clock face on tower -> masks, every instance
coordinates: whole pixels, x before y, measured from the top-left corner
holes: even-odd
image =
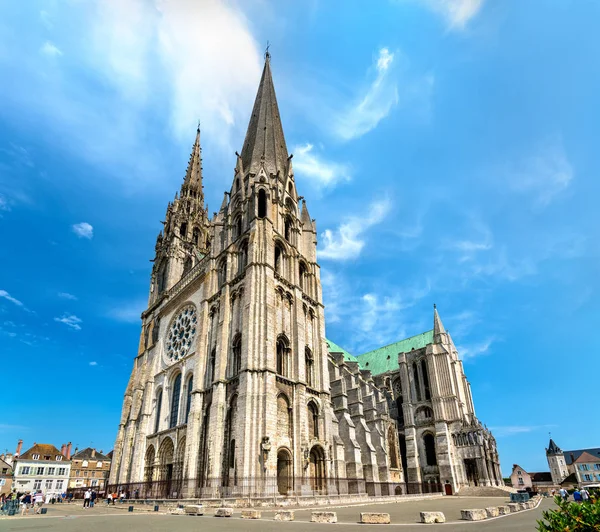
[[[168,331],[166,346],[166,354],[168,361],[174,362],[183,358],[189,353],[196,334],[197,324],[197,316],[195,307],[192,305],[187,305],[176,315],[171,324]]]

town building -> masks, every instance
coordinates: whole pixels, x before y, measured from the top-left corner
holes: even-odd
[[[23,440],[20,440],[15,453],[13,464],[14,478],[13,487],[20,493],[29,491],[34,492],[40,490],[46,495],[58,494],[66,491],[70,474],[71,464],[66,444],[62,446],[62,452],[52,445],[35,443],[31,448],[21,454]]]
[[[517,464],[514,463],[510,478],[512,486],[513,487],[519,490],[534,491],[540,493],[549,493],[553,490],[558,490],[561,486],[554,483],[550,472],[528,472],[523,468]]]
[[[592,483],[600,483],[600,448],[592,448],[564,451],[561,450],[551,437],[546,453],[547,458],[553,481],[558,484],[565,485],[577,485],[581,486]]]
[[[198,130],[181,190],[168,205],[163,228],[157,239],[147,308],[143,313],[139,348],[126,389],[110,475],[110,484],[145,497],[196,497],[349,494],[383,495],[442,490],[453,494],[468,486],[502,486],[496,443],[490,431],[476,418],[471,391],[455,346],[435,309],[431,331],[355,357],[325,338],[325,318],[317,250],[317,228],[298,189],[281,122],[268,53],[241,153],[237,155],[232,183],[218,212],[210,218],[204,200],[200,134]]]
[[[13,478],[12,455],[8,455],[0,454],[0,495],[11,493]]]
[[[76,449],[72,459],[71,472],[69,482],[69,488],[82,488],[89,487],[94,488],[99,491],[103,491],[107,483],[110,470],[111,461],[109,457],[94,449],[89,447],[79,451]]]

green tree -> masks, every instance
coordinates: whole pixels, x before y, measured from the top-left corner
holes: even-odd
[[[590,501],[581,503],[573,502],[567,502],[558,496],[554,498],[558,508],[556,509],[543,512],[543,520],[538,521],[538,532],[600,532],[600,498],[592,496]]]

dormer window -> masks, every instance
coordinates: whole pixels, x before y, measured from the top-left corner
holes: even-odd
[[[57,455],[56,457],[56,461],[62,461],[63,457],[62,455]]]
[[[33,454],[32,456],[33,460],[38,460],[40,459],[40,455],[38,454]]]

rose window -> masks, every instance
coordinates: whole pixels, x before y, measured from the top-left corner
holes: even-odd
[[[197,320],[196,309],[192,304],[182,309],[181,311],[173,321],[168,332],[166,349],[167,357],[172,361],[176,361],[185,357],[189,352],[196,334]]]

